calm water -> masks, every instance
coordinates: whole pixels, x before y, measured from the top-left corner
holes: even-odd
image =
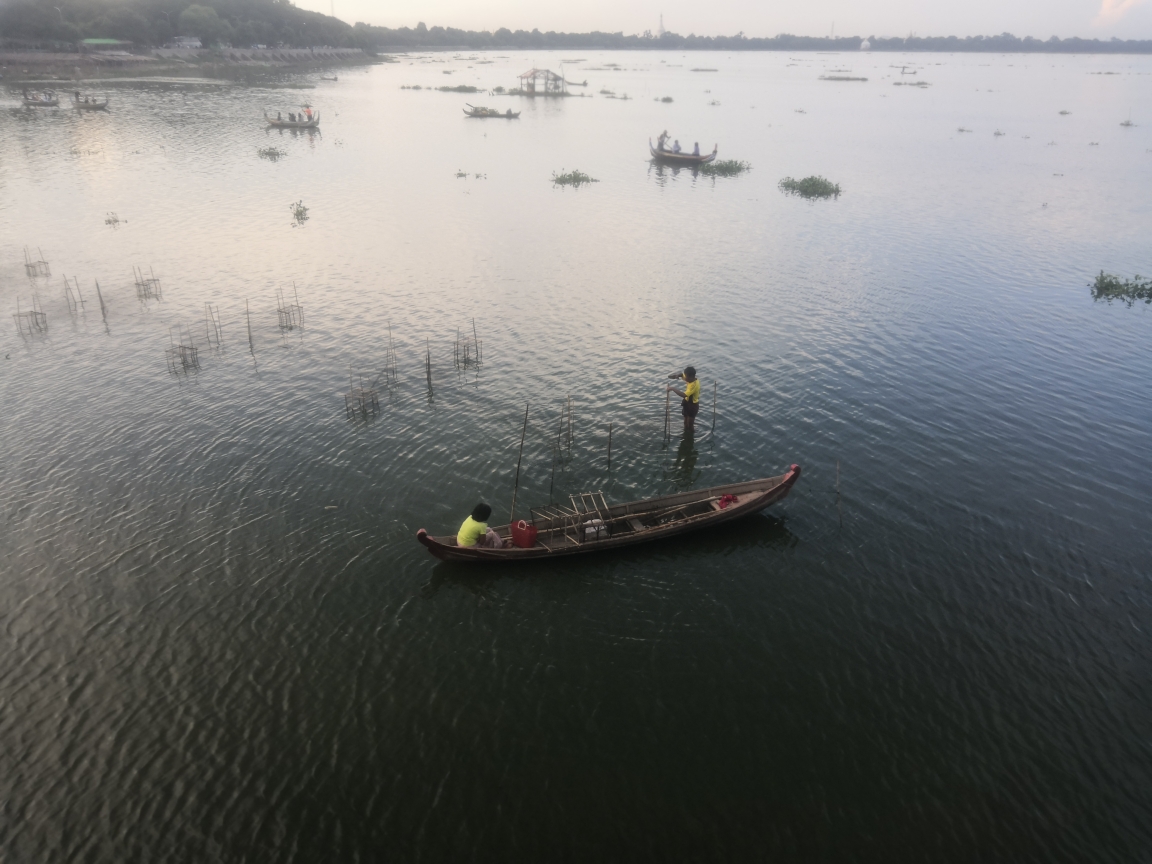
[[[1131,57],[537,54],[439,56],[254,85],[140,80],[112,85],[108,114],[22,110],[9,90],[0,123],[0,388],[0,657],[0,857],[14,861],[670,860],[1139,861],[1152,855],[1151,651],[1152,319],[1147,308],[1092,303],[1086,284],[1101,268],[1127,276],[1152,270],[1152,59]],[[572,394],[576,436],[555,472],[555,495],[600,488],[616,501],[805,468],[784,504],[727,529],[590,560],[479,571],[438,564],[413,540],[418,527],[450,533],[479,498],[507,519],[524,407],[530,405],[519,501],[547,502],[559,407]],[[691,362],[718,399],[715,435],[663,444],[663,376]],[[524,68],[561,65],[595,97],[553,102],[399,89],[471,83],[510,87]],[[745,177],[715,180],[651,167],[645,141],[662,131],[754,165]],[[374,422],[345,419],[349,367],[374,377],[384,362],[390,322],[400,369]],[[35,281],[49,333],[22,339],[8,315],[32,298],[22,246],[42,248],[53,277]],[[259,115],[306,100],[322,110],[322,136],[264,132]],[[780,194],[778,180],[811,173],[842,184],[839,200],[809,203]],[[202,369],[174,377],[164,363],[172,326],[197,334]],[[479,372],[452,369],[452,340],[474,320],[485,350]],[[306,318],[302,332],[277,329],[275,291],[295,284]],[[465,102],[524,111],[518,122],[464,120]],[[137,300],[132,265],[155,268],[164,300]],[[579,190],[553,188],[551,173],[577,167],[601,181]],[[219,305],[223,346],[204,343],[204,303]],[[61,275],[78,276],[86,307],[70,315]],[[820,73],[868,77],[867,83],[818,81]],[[424,351],[432,351],[433,395],[425,386]],[[287,151],[275,164],[256,155],[269,145]],[[311,218],[292,228],[296,200]]]

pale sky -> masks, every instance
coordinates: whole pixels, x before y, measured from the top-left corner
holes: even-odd
[[[1022,36],[1142,39],[1152,39],[1152,0],[806,0],[802,2],[770,2],[747,0],[587,0],[548,3],[537,0],[305,0],[295,0],[300,7],[334,14],[350,23],[360,21],[390,27],[415,26],[417,22],[475,30],[516,29],[577,32],[596,30],[631,33],[657,29],[662,12],[666,29],[682,34],[770,36],[785,32],[801,35],[827,35],[834,29],[838,35],[907,36],[911,31],[919,35],[992,35],[1007,31]]]

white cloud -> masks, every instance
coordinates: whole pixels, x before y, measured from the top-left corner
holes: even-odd
[[[1146,0],[1102,0],[1100,10],[1093,24],[1098,25],[1114,23],[1135,7],[1142,4]]]

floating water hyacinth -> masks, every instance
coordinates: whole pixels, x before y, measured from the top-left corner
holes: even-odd
[[[274,147],[266,147],[257,151],[259,157],[269,161],[275,162],[287,155],[287,151]]]
[[[292,227],[302,226],[309,218],[308,213],[308,209],[301,200],[290,205],[290,210],[292,211],[294,222]]]
[[[822,177],[814,175],[800,180],[796,180],[790,177],[786,177],[778,184],[781,191],[808,199],[838,197],[841,192],[841,187]]]
[[[700,171],[705,174],[711,176],[723,176],[725,177],[736,176],[752,169],[751,163],[739,160],[721,160],[700,166]]]
[[[570,172],[558,174],[554,172],[552,177],[552,181],[555,185],[579,187],[586,184],[599,182],[598,180],[578,170],[574,170]]]
[[[1147,304],[1152,304],[1152,279],[1142,280],[1138,273],[1132,280],[1122,279],[1117,276],[1102,271],[1090,286],[1094,302],[1103,300],[1109,303],[1113,300],[1118,300],[1130,307],[1139,300]]]

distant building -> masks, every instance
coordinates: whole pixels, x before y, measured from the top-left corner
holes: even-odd
[[[203,47],[200,38],[193,36],[177,36],[164,46],[170,48],[191,49],[199,49]]]
[[[870,51],[871,45],[868,39],[865,39],[861,42],[859,50],[864,51]]]

